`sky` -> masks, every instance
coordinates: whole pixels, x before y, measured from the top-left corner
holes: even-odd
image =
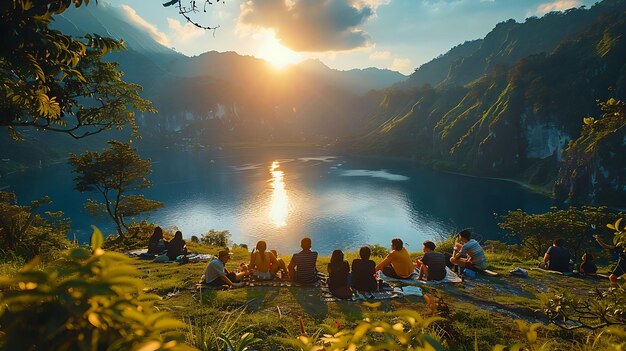
[[[175,7],[162,7],[163,0],[105,0],[111,5],[120,7],[128,20],[147,30],[155,40],[188,56],[194,56],[209,51],[232,51],[265,59],[279,68],[308,59],[319,59],[329,67],[342,70],[371,67],[388,68],[408,75],[416,68],[463,42],[484,37],[496,24],[511,18],[521,23],[529,16],[540,16],[551,11],[560,11],[584,5],[590,7],[596,1],[584,0],[220,0],[206,6],[206,11],[191,15],[193,20],[207,26],[220,26],[215,30],[204,30],[187,23]],[[189,0],[183,0],[183,4],[189,4]],[[202,0],[195,1],[202,5]]]

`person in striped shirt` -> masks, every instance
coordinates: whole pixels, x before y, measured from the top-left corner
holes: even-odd
[[[311,284],[317,282],[318,278],[317,277],[316,261],[318,256],[317,252],[311,250],[312,244],[310,238],[306,237],[301,240],[301,246],[302,250],[298,253],[294,254],[288,266],[289,275],[293,282],[304,284]]]
[[[457,244],[452,257],[450,258],[450,262],[455,265],[475,271],[482,271],[487,269],[487,263],[484,251],[480,245],[475,239],[471,239],[471,233],[467,228],[457,233],[462,244]]]

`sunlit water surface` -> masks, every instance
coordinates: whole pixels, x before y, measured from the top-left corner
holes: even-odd
[[[388,246],[393,237],[402,237],[411,250],[419,250],[424,239],[434,240],[464,227],[471,227],[484,239],[502,239],[502,234],[497,225],[497,215],[518,208],[531,212],[546,211],[552,203],[550,199],[530,192],[511,182],[475,178],[438,172],[411,165],[409,161],[324,155],[319,152],[289,151],[183,151],[165,150],[159,153],[142,155],[153,160],[152,188],[145,192],[146,196],[164,202],[166,207],[150,215],[149,220],[165,227],[175,226],[183,232],[185,237],[198,236],[210,229],[229,230],[234,242],[252,245],[259,239],[267,240],[270,247],[285,253],[296,251],[303,236],[311,236],[315,249],[326,255],[336,248],[355,249],[367,243]],[[113,229],[106,221],[95,219],[85,212],[83,204],[87,198],[98,199],[95,193],[79,193],[72,189],[74,175],[68,165],[64,164],[10,175],[8,181],[22,203],[49,194],[55,202],[47,210],[63,210],[72,220],[72,235],[86,242],[92,223],[112,233]]]

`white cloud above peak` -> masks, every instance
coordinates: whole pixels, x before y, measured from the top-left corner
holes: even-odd
[[[151,23],[150,23],[140,16],[137,13],[133,8],[127,5],[121,5],[120,8],[123,15],[127,21],[141,29],[145,30],[150,36],[153,39],[159,43],[167,47],[172,46],[166,34],[158,30],[157,26]]]
[[[551,2],[541,4],[537,6],[536,14],[541,15],[545,14],[552,11],[561,11],[580,6],[583,2],[580,0],[556,0]]]

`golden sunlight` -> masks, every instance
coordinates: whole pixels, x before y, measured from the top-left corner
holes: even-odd
[[[276,37],[273,31],[267,31],[259,38],[262,42],[257,50],[255,56],[268,61],[273,66],[278,69],[282,69],[288,65],[296,63],[300,60],[300,55],[297,53],[287,48],[280,43]]]
[[[284,180],[284,172],[279,170],[280,165],[278,161],[274,161],[269,169],[272,176],[271,182],[273,190],[272,195],[272,199],[270,209],[270,217],[274,224],[279,228],[286,226],[286,221],[288,213],[288,203]]]

